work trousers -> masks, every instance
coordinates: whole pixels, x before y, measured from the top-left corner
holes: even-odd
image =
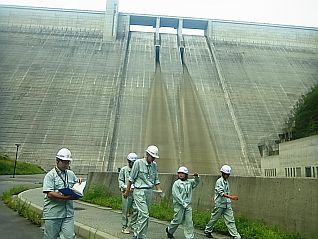
[[[75,238],[74,225],[74,217],[67,217],[69,218],[55,219],[45,219],[44,222],[44,239],[58,239],[56,238],[65,239],[73,239]]]
[[[124,229],[128,227],[130,227],[133,229],[134,229],[137,219],[137,212],[134,204],[133,195],[134,194],[130,193],[129,194],[127,198],[124,198],[122,195],[122,228]],[[131,219],[129,224],[128,222],[128,219],[129,209],[133,210],[132,211],[132,215]]]
[[[139,239],[146,239],[146,235],[148,227],[149,219],[149,207],[151,203],[152,197],[153,194],[152,189],[137,189],[135,188],[133,192],[134,204],[135,202],[136,209],[138,213],[137,218],[137,222],[135,226],[134,233],[134,238]]]
[[[227,206],[226,208],[214,207],[214,208],[211,214],[211,218],[205,228],[205,232],[209,232],[211,233],[215,224],[222,215],[223,215],[225,223],[231,236],[235,238],[236,239],[240,239],[241,237],[237,230],[235,223],[235,221],[233,211],[231,206]]]
[[[191,206],[189,206],[186,208],[180,205],[175,205],[174,208],[174,217],[170,223],[168,227],[168,231],[170,234],[174,234],[180,224],[183,224],[184,229],[184,233],[185,239],[194,239],[194,230],[192,216],[192,210]]]

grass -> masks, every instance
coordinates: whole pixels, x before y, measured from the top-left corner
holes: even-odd
[[[304,239],[299,235],[297,235],[286,232],[276,227],[268,225],[260,221],[255,222],[247,219],[243,217],[236,217],[236,225],[243,239]],[[91,203],[115,209],[121,209],[121,197],[117,196],[112,196],[111,193],[106,191],[105,187],[100,185],[89,189],[86,193],[82,200]],[[173,213],[172,202],[166,198],[164,198],[159,202],[152,205],[150,209],[150,216],[161,220],[169,222],[173,217]],[[203,230],[210,218],[210,210],[203,211],[197,210],[193,210],[193,217],[194,227],[197,229]],[[221,234],[228,235],[228,231],[223,219],[220,219],[214,227],[214,231]]]
[[[277,227],[270,226],[260,221],[254,222],[242,217],[236,217],[236,225],[243,239],[304,239],[299,235],[292,234],[281,230]],[[33,223],[39,226],[42,224],[42,215],[33,211],[27,202],[23,202],[14,196],[21,192],[34,187],[24,185],[15,187],[3,193],[2,197],[1,197],[5,204]],[[106,191],[104,187],[100,185],[89,189],[81,200],[91,203],[115,209],[121,209],[121,196],[112,196],[111,193]],[[164,198],[157,203],[152,205],[150,209],[150,216],[168,222],[173,218],[173,212],[172,203],[166,198]],[[196,229],[203,230],[210,218],[210,210],[203,211],[197,210],[193,210],[193,221]],[[221,234],[228,235],[227,227],[221,218],[214,227],[214,231]]]
[[[45,172],[40,166],[29,163],[21,162],[17,161],[15,174],[18,175],[37,174],[41,174]],[[15,161],[10,159],[6,156],[4,155],[0,155],[0,175],[13,175],[14,171],[14,167]]]
[[[115,197],[111,196],[111,193],[110,193],[105,190],[104,191],[104,186],[98,185],[100,186],[97,186],[90,188],[88,192],[86,192],[84,196],[81,200],[87,202],[94,204],[95,204],[106,207],[110,207],[114,209],[121,209],[121,207],[122,201],[120,197]]]
[[[25,217],[26,218],[32,223],[36,225],[41,226],[42,222],[42,215],[30,209],[30,204],[26,202],[24,202],[16,197],[20,192],[27,190],[35,187],[29,186],[16,186],[4,192],[1,198],[6,205],[10,208],[17,212],[21,216]]]

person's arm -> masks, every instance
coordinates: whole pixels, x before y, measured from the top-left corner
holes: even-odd
[[[155,166],[155,170],[156,174],[154,183],[155,187],[156,190],[161,191],[162,191],[160,184],[159,176],[158,175],[157,165],[154,161],[153,165]]]
[[[125,191],[127,187],[125,184],[125,175],[124,168],[121,168],[121,169],[119,173],[118,181],[120,190],[123,192],[125,192]]]
[[[83,182],[83,178],[80,177],[80,178],[77,177],[73,171],[69,170],[66,171],[66,172],[69,178],[73,178],[72,184],[73,183],[77,183],[81,184]]]
[[[161,191],[162,191],[160,184],[161,183],[155,185],[156,190]]]
[[[130,191],[131,191],[131,187],[132,183],[131,181],[128,181],[126,190],[123,194],[124,198],[127,198]]]
[[[179,187],[178,185],[178,181],[179,180],[175,181],[172,187],[172,195],[174,200],[179,204],[185,208],[188,206],[190,205],[188,204],[187,203],[183,201],[182,196],[182,191]]]
[[[83,178],[77,178],[76,182],[80,184],[83,182]]]
[[[52,199],[61,200],[72,200],[72,196],[70,195],[64,195],[57,192],[51,191],[49,192],[47,192],[47,196]]]
[[[193,181],[192,184],[192,188],[193,188],[197,187],[200,182],[200,178],[198,173],[194,173],[192,176],[194,177],[194,180],[191,181]]]
[[[235,196],[227,194],[225,194],[224,192],[223,197],[226,197],[232,200],[239,200],[238,196]]]
[[[131,189],[132,185],[137,177],[138,176],[139,168],[139,160],[137,160],[133,165],[133,166],[130,173],[129,180],[127,184],[127,186],[126,190],[123,194],[124,198],[127,198],[129,193],[130,191],[131,193]]]

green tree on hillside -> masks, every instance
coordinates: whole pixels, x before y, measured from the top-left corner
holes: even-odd
[[[288,120],[287,124],[289,129],[292,133],[292,139],[297,139],[314,135],[318,135],[318,85],[313,87],[309,93],[301,97],[300,99],[294,107],[292,112],[292,116]]]

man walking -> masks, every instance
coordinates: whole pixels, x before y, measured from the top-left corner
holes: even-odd
[[[122,167],[119,173],[118,179],[119,187],[122,193],[122,233],[126,234],[130,234],[130,232],[129,227],[133,229],[137,219],[137,213],[133,208],[133,193],[131,192],[130,191],[126,199],[123,195],[127,188],[128,183],[131,170],[134,163],[136,161],[138,157],[135,153],[129,153],[127,157],[128,165]],[[132,218],[128,226],[128,218],[129,210],[133,210]]]
[[[213,238],[212,234],[213,228],[218,219],[223,215],[226,225],[231,236],[235,239],[242,239],[236,228],[234,216],[233,211],[231,205],[231,200],[238,200],[238,197],[230,195],[230,189],[228,179],[230,175],[231,171],[231,167],[227,165],[223,165],[220,170],[222,176],[216,181],[215,188],[215,194],[214,198],[215,204],[214,208],[211,214],[211,218],[206,226],[204,232],[207,238]]]
[[[63,148],[58,151],[56,158],[56,166],[50,171],[45,175],[43,183],[43,193],[45,193],[44,204],[43,208],[44,230],[44,239],[55,239],[59,238],[68,239],[75,239],[74,224],[74,213],[73,200],[72,196],[68,195],[64,195],[59,192],[59,189],[68,188],[72,188],[76,182],[81,183],[82,180],[76,177],[73,171],[69,170],[70,163],[72,160],[71,152],[67,148]]]
[[[138,212],[138,216],[136,226],[134,233],[133,239],[146,239],[146,235],[148,227],[149,219],[149,208],[152,198],[153,191],[152,190],[154,186],[158,191],[161,191],[159,178],[158,177],[157,164],[153,161],[157,158],[159,158],[159,152],[157,147],[153,145],[149,145],[146,150],[146,154],[145,158],[140,159],[136,160],[132,168],[127,186],[126,192],[123,194],[126,199],[131,189],[131,185],[134,184],[133,196],[135,205]]]
[[[180,224],[183,224],[184,228],[184,233],[185,239],[194,239],[194,230],[192,216],[192,209],[191,205],[192,199],[192,194],[193,188],[197,187],[200,181],[199,175],[196,173],[193,174],[194,178],[192,179],[188,179],[189,172],[186,167],[182,166],[177,170],[178,176],[178,180],[175,181],[172,188],[172,192],[174,209],[174,217],[166,229],[167,237],[170,238],[174,238],[173,234],[177,229]]]

